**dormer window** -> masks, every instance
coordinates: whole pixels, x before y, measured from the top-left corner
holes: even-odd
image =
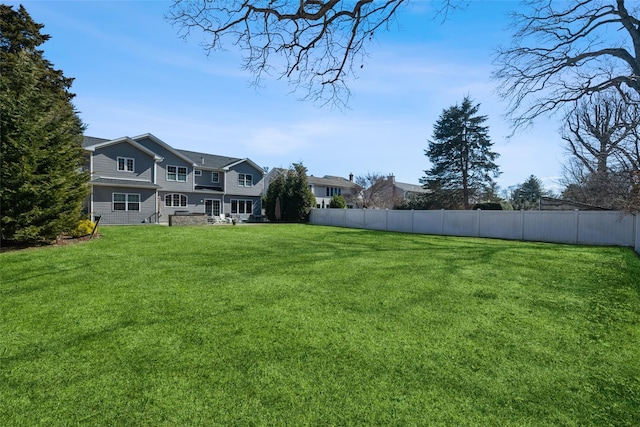
[[[118,157],[117,160],[117,165],[118,171],[134,172],[135,166],[135,160],[134,158],[122,157]]]

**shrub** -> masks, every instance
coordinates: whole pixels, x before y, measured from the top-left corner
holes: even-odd
[[[334,195],[331,199],[329,205],[330,208],[346,208],[346,201],[344,197],[340,195]]]
[[[80,221],[74,230],[72,230],[71,235],[74,237],[81,237],[89,235],[94,231],[95,225],[90,219],[85,219]]]

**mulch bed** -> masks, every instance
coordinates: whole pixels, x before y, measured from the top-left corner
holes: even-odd
[[[69,235],[64,235],[60,236],[53,241],[45,241],[17,244],[8,244],[4,243],[0,248],[0,253],[4,252],[35,249],[45,247],[58,246],[62,246],[82,243],[94,239],[101,238],[100,233],[96,233],[92,238],[90,235],[79,237],[73,237]]]

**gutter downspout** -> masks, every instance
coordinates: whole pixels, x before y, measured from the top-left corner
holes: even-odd
[[[95,222],[94,207],[94,187],[91,183],[90,186],[90,203],[89,208],[90,214],[90,218],[92,222]],[[93,156],[94,152],[92,151],[91,150],[90,157],[90,163],[89,168],[90,176],[89,181],[91,182],[93,175]]]
[[[229,169],[225,168],[223,169],[224,173],[223,182],[223,195],[221,209],[221,214],[224,213],[224,207],[226,192],[227,184],[226,186],[227,180],[227,174],[228,170]]]

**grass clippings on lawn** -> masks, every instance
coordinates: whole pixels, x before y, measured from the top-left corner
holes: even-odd
[[[271,225],[251,227],[101,227],[102,238],[82,244],[0,254],[0,425],[292,425],[484,425],[529,426],[640,425],[640,260],[629,248],[601,248],[403,234],[299,225]]]

